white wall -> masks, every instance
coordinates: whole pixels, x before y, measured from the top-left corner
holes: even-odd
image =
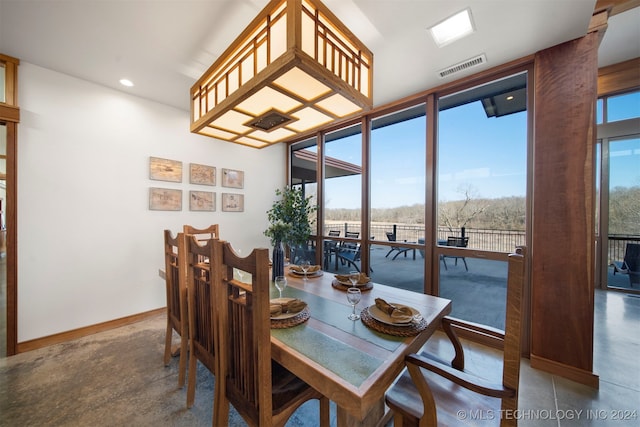
[[[33,65],[22,61],[19,70],[19,100],[21,119],[18,131],[18,341],[22,342],[155,309],[165,305],[164,283],[157,273],[163,266],[162,234],[165,227],[177,233],[186,222],[199,227],[219,222],[221,237],[245,252],[256,246],[268,247],[269,241],[262,233],[267,226],[266,213],[273,201],[275,189],[284,186],[284,145],[258,150],[189,133],[189,113]],[[149,187],[177,188],[183,190],[183,206],[181,212],[151,211],[147,208]],[[178,184],[148,179],[150,156],[183,161],[183,182]],[[190,162],[216,166],[217,186],[206,187],[189,184],[188,166]],[[189,212],[188,190],[216,191],[217,212]],[[244,190],[221,188],[220,177],[222,167],[246,171]],[[244,193],[245,213],[222,212],[220,208],[222,191]]]

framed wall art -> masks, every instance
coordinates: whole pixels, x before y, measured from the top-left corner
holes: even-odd
[[[189,191],[189,207],[190,211],[215,211],[215,192],[195,191]]]
[[[193,184],[216,186],[216,168],[212,166],[190,163],[189,168],[190,183]]]
[[[174,182],[182,182],[182,162],[174,160],[160,158],[154,157],[150,157],[149,172],[149,179],[156,180]]]
[[[149,209],[152,210],[178,211],[182,211],[182,190],[161,188],[152,188],[149,189]]]
[[[229,212],[244,212],[244,195],[235,193],[222,193],[222,211]]]
[[[222,168],[222,186],[232,188],[244,188],[244,172],[239,170],[226,169]]]

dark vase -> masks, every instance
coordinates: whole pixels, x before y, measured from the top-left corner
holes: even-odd
[[[272,256],[272,280],[275,280],[275,277],[280,276],[284,276],[284,263],[285,259],[284,248],[282,242],[277,241],[274,246]]]

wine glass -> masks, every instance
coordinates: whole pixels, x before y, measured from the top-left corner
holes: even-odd
[[[357,271],[350,271],[348,276],[351,283],[352,283],[352,287],[356,287],[356,285],[358,282],[360,278],[360,273]]]
[[[307,281],[307,273],[310,267],[310,261],[308,260],[303,260],[300,265],[302,270],[304,274],[304,281]]]
[[[287,280],[285,276],[276,276],[275,280],[274,281],[275,285],[279,292],[279,298],[282,298],[282,293],[287,286]]]
[[[361,296],[361,292],[359,288],[352,287],[347,289],[347,296],[348,302],[352,305],[353,311],[347,318],[354,321],[360,319],[360,315],[356,314],[356,305],[360,302]]]

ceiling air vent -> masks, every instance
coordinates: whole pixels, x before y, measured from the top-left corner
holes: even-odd
[[[456,73],[487,63],[485,53],[477,56],[470,59],[464,61],[460,63],[439,71],[438,74],[440,78],[444,78]]]

